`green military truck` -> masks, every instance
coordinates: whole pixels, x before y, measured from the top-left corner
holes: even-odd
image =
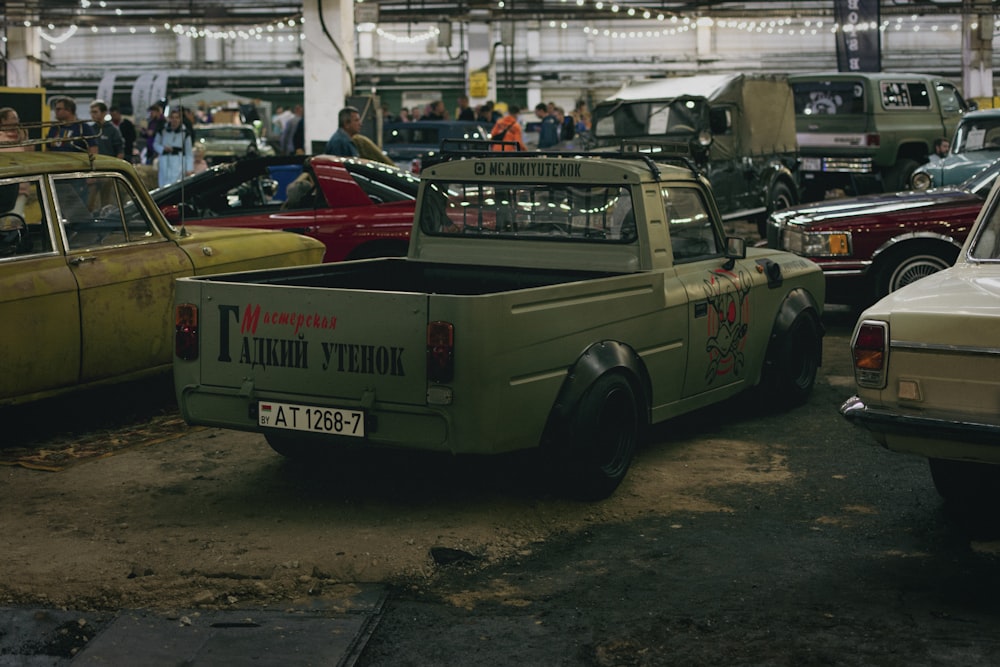
[[[824,280],[816,264],[783,251],[747,247],[744,239],[726,238],[708,183],[689,167],[656,162],[641,153],[571,154],[474,151],[450,156],[423,171],[408,256],[177,281],[175,381],[180,408],[188,423],[260,432],[281,455],[309,459],[354,446],[491,454],[539,447],[540,457],[527,457],[549,467],[568,493],[596,499],[610,494],[624,477],[645,426],[715,403],[755,386],[768,404],[804,401],[812,387],[821,356]]]
[[[614,146],[624,141],[661,141],[681,143],[710,182],[723,219],[756,219],[763,237],[763,223],[771,212],[787,208],[799,201],[795,118],[790,89],[785,76],[754,74],[726,74],[677,77],[631,83],[594,107],[592,118],[593,137],[599,146]]]
[[[952,136],[962,115],[970,108],[953,83],[933,75],[898,73],[833,73],[792,74],[787,78],[794,94],[797,138],[801,158],[800,171],[806,200],[820,200],[831,190],[844,190],[848,195],[875,192],[892,192],[908,188],[910,176],[921,164],[926,163],[937,138]]]

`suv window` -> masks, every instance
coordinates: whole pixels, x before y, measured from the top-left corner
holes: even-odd
[[[925,83],[917,82],[901,82],[883,81],[880,85],[881,89],[882,105],[884,109],[928,109],[931,105],[930,95]]]
[[[947,112],[960,112],[964,110],[966,105],[961,95],[953,85],[942,83],[937,83],[936,88],[941,109]]]
[[[795,113],[799,115],[831,115],[860,114],[865,112],[865,84],[860,80],[833,80],[831,81],[810,81],[796,82],[792,84]]]

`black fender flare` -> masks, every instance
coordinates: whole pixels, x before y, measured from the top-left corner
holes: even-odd
[[[651,380],[647,368],[639,356],[631,346],[615,340],[603,340],[589,346],[569,368],[551,411],[549,419],[549,427],[564,423],[568,419],[586,391],[599,377],[612,370],[620,369],[630,376],[637,394],[642,402],[642,412],[645,418],[645,424],[649,423],[652,393]]]
[[[821,310],[812,293],[803,288],[795,288],[788,293],[778,310],[772,328],[764,362],[766,366],[773,365],[778,357],[778,353],[787,345],[787,337],[792,325],[798,316],[810,311],[820,334],[817,354],[817,358],[822,364],[822,337],[825,332],[821,317]]]

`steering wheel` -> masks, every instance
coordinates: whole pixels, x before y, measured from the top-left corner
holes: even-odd
[[[27,225],[24,217],[18,213],[11,211],[0,215],[0,256],[11,256],[24,251],[27,245],[30,249],[30,241],[27,231]]]

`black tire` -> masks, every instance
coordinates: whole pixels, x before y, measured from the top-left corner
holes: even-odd
[[[886,170],[883,174],[883,188],[885,192],[895,192],[903,190],[908,190],[910,179],[913,173],[920,165],[916,160],[908,158],[902,158],[892,167]]]
[[[640,412],[634,388],[621,372],[609,372],[597,379],[584,393],[566,426],[561,445],[561,463],[559,473],[565,476],[562,481],[569,495],[584,500],[598,500],[610,496],[623,480],[634,456],[640,432]]]
[[[773,212],[787,209],[797,204],[797,199],[791,187],[786,183],[782,181],[777,181],[771,189],[768,199],[767,206],[767,212],[757,220],[757,227],[758,233],[761,238],[766,238],[766,225],[768,217]]]
[[[765,399],[768,403],[785,408],[794,407],[803,403],[808,399],[814,386],[821,359],[822,339],[820,326],[811,312],[803,312],[798,315],[777,347],[771,350],[771,355],[764,369],[764,385],[766,392]]]
[[[994,500],[998,492],[997,485],[1000,481],[1000,466],[991,464],[931,458],[929,464],[932,478],[936,489],[940,496],[947,501],[962,504],[970,504],[985,500]]]
[[[937,247],[914,247],[912,252],[905,252],[898,251],[881,263],[875,274],[875,298],[879,299],[892,292],[919,279],[948,268],[953,265],[957,257],[958,250],[948,248],[942,245]]]

